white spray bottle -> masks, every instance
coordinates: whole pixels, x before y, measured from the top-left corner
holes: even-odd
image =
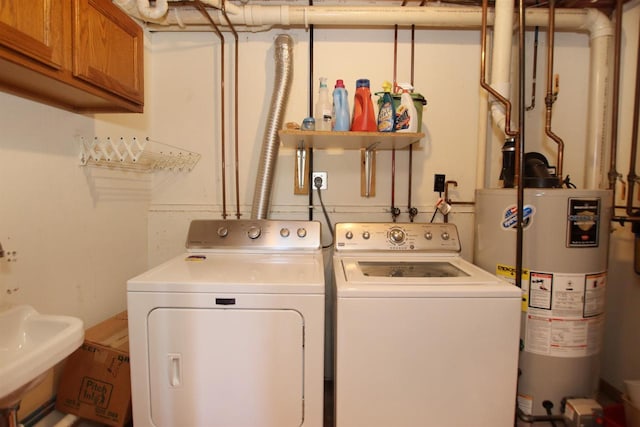
[[[396,109],[395,132],[417,132],[418,126],[418,116],[417,111],[410,93],[414,88],[409,84],[404,83],[399,85],[402,89],[402,92],[400,104]]]

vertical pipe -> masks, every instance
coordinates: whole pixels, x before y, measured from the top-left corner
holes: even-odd
[[[314,26],[312,23],[309,27],[309,82],[308,80],[309,93],[308,116],[313,117],[314,96],[313,92],[314,88]],[[309,221],[313,220],[313,208],[314,204],[313,197],[313,173],[314,169],[313,158],[313,148],[309,146],[308,165],[309,163],[308,174],[309,191],[308,194],[308,219]],[[309,6],[313,6],[313,0],[309,0]]]
[[[635,97],[632,126],[632,133],[631,148],[629,168],[629,172],[627,177],[628,183],[628,188],[626,208],[626,214],[630,216],[637,215],[637,212],[634,212],[633,207],[633,195],[635,183],[638,178],[636,174],[636,163],[638,140],[638,125],[640,117],[640,30],[638,36],[637,56]]]
[[[237,33],[226,12],[225,5],[226,1],[222,0],[222,5],[221,12],[235,39],[234,80],[234,133],[235,141],[234,146],[235,168],[235,182],[236,204],[236,218],[240,219],[241,215],[240,208],[239,179],[239,141],[238,106],[239,98],[238,94],[239,82],[239,38]]]
[[[616,206],[616,181],[620,175],[617,170],[617,143],[618,121],[619,99],[619,84],[621,53],[622,16],[623,0],[617,0],[615,14],[616,18],[615,27],[614,64],[613,76],[612,113],[611,140],[610,163],[610,168],[608,173],[609,187],[612,191],[613,195],[613,206]]]
[[[549,0],[549,7],[548,43],[547,56],[547,93],[545,99],[546,110],[545,119],[545,134],[549,137],[557,144],[557,155],[556,174],[560,184],[563,179],[563,163],[564,143],[562,139],[552,131],[551,127],[552,117],[552,110],[553,104],[556,100],[556,96],[553,92],[554,39],[555,37],[555,0]]]
[[[285,34],[281,34],[276,37],[274,51],[276,69],[275,82],[269,109],[269,116],[266,125],[256,179],[256,186],[253,201],[251,219],[266,219],[268,212],[279,147],[278,131],[280,130],[289,96],[293,74],[293,41],[291,37]]]
[[[224,61],[224,37],[204,6],[199,0],[193,2],[202,15],[210,24],[221,41],[221,94],[220,98],[221,108],[221,153],[222,197],[222,218],[226,219],[227,215],[226,208],[226,163],[225,140],[225,105],[224,88],[225,90],[224,79],[225,68]]]
[[[516,160],[517,188],[517,204],[516,245],[516,273],[515,283],[517,287],[522,287],[523,256],[524,234],[524,196],[523,173],[523,163],[525,148],[525,115],[524,100],[525,60],[524,51],[525,27],[526,29],[524,0],[519,0],[518,12],[519,24],[518,28],[519,40],[518,58],[519,74],[518,84],[519,102],[518,137],[516,140],[516,151],[518,156]]]

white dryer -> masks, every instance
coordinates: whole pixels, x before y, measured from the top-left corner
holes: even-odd
[[[515,410],[521,298],[520,289],[497,278],[461,258],[458,233],[454,224],[344,223],[336,225],[334,262],[336,310],[335,411],[336,427],[407,427],[426,426],[449,427],[508,427],[513,425]]]
[[[288,427],[322,427],[323,414],[324,273],[319,223],[302,221],[242,220],[204,220],[191,222],[187,243],[187,252],[127,282],[134,426],[139,427]]]

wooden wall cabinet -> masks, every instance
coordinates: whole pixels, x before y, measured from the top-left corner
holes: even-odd
[[[80,113],[107,112],[142,112],[144,103],[143,30],[127,15],[109,0],[1,0],[0,5],[0,90]]]

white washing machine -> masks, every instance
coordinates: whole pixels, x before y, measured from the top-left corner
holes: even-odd
[[[134,425],[162,427],[322,427],[323,411],[324,274],[319,223],[302,221],[245,220],[204,220],[191,222],[186,253],[128,281],[128,309]]]
[[[407,427],[426,426],[449,427],[513,427],[515,408],[521,300],[520,289],[501,280],[461,258],[458,233],[454,224],[382,223],[343,223],[336,225],[334,262],[336,310],[335,359],[335,419],[337,427]]]

